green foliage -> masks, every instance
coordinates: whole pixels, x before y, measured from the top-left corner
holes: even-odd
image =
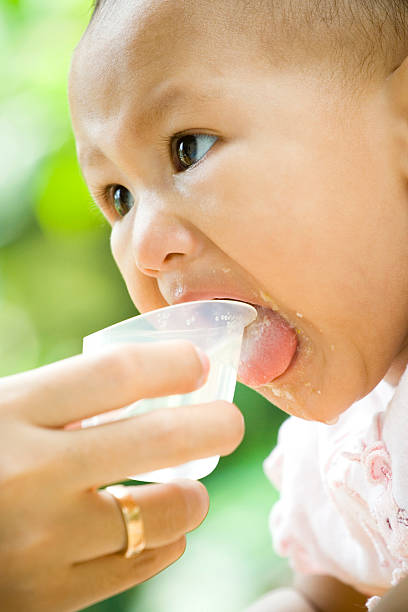
[[[74,144],[71,140],[57,152],[53,153],[46,161],[42,169],[42,181],[38,188],[38,193],[36,199],[36,212],[40,225],[44,231],[59,234],[72,234],[94,229],[100,229],[104,224],[101,214],[91,199],[75,158]]]

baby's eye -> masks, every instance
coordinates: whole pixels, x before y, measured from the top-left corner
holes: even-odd
[[[181,169],[187,169],[192,166],[205,155],[217,139],[217,137],[207,134],[192,134],[179,137],[173,141],[174,146],[173,150]]]
[[[125,216],[134,205],[134,199],[132,195],[128,189],[122,186],[118,185],[113,190],[113,201],[114,207],[116,211],[121,217]]]

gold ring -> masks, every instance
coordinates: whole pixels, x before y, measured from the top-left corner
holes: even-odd
[[[126,486],[122,485],[111,485],[104,489],[115,498],[120,508],[127,534],[127,543],[124,555],[127,559],[142,552],[145,546],[143,521],[140,508],[136,503],[133,498],[128,492]]]

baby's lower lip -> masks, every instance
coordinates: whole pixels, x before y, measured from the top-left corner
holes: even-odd
[[[298,346],[298,339],[295,329],[275,311],[252,303],[259,313],[257,319],[245,329],[242,345],[240,362],[238,372],[238,380],[249,387],[259,387],[272,381],[286,371],[292,362]]]

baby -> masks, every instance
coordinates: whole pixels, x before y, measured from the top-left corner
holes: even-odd
[[[270,521],[278,552],[288,555],[299,574],[296,590],[279,590],[256,605],[253,610],[347,610],[371,597],[370,606],[404,575],[408,558],[408,509],[401,505],[408,497],[398,435],[407,421],[402,407],[408,403],[408,336],[408,5],[406,0],[351,2],[344,0],[261,1],[139,0],[132,2],[101,0],[74,54],[69,81],[69,97],[79,161],[91,193],[112,227],[111,249],[136,307],[142,312],[185,301],[220,297],[233,298],[255,304],[265,323],[240,363],[239,379],[292,416],[282,427],[279,443],[264,467],[282,493]],[[399,383],[399,394],[385,437],[386,407]],[[364,534],[357,529],[358,517],[366,519]],[[392,487],[397,481],[400,500]]]

